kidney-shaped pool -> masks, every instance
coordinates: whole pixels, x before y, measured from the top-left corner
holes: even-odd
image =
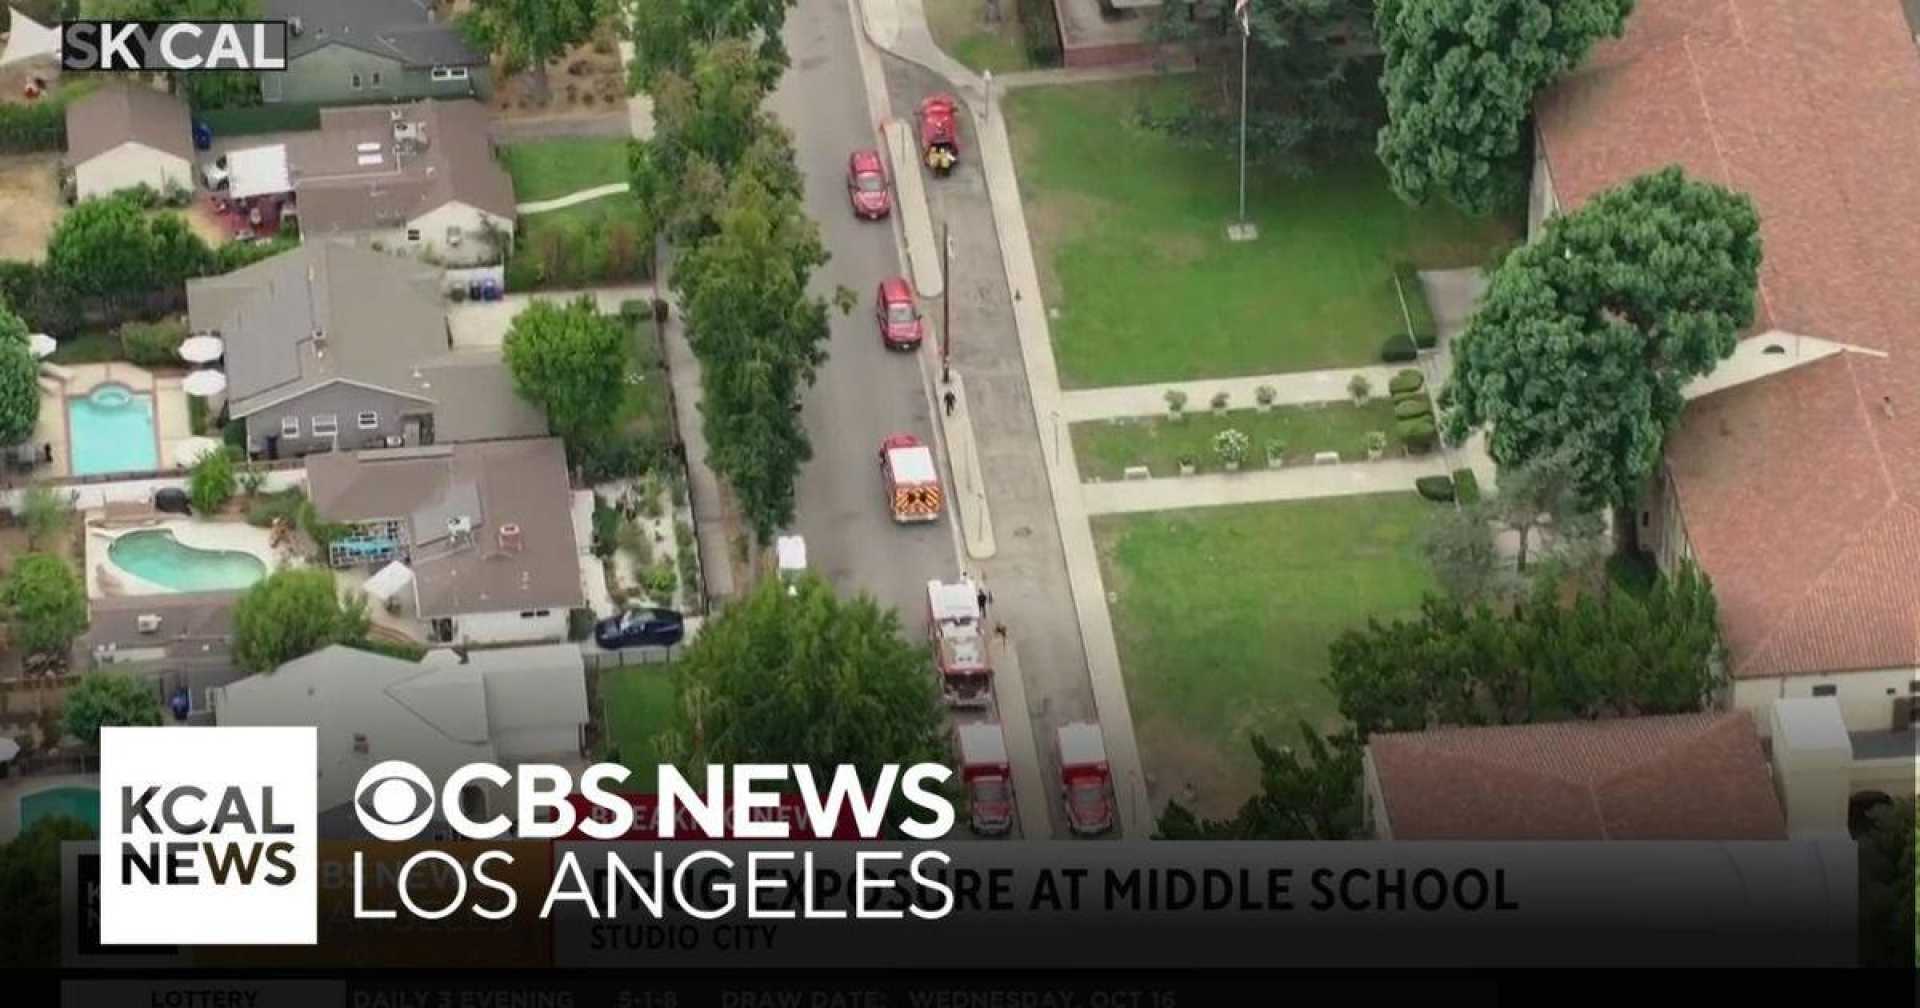
[[[180,543],[170,531],[148,530],[127,533],[116,538],[109,547],[108,556],[115,565],[131,574],[161,587],[182,592],[243,589],[265,577],[266,565],[255,554],[239,551],[197,549]]]

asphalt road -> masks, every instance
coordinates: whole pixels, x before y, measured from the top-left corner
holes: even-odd
[[[827,576],[841,592],[863,591],[898,612],[910,638],[922,632],[927,580],[954,577],[959,559],[951,521],[910,525],[895,524],[886,503],[876,455],[882,438],[901,431],[935,444],[929,388],[931,349],[916,354],[885,350],[878,335],[872,308],[875,288],[883,278],[903,273],[891,221],[862,221],[851,215],[845,188],[845,165],[851,150],[882,146],[868,109],[844,0],[805,0],[788,14],[786,39],[793,63],[770,102],[773,111],[792,133],[809,211],[832,258],[814,277],[817,292],[828,297],[838,285],[854,291],[859,300],[849,315],[834,312],[828,360],[805,399],[803,415],[815,455],[802,472],[797,488],[798,530],[807,540],[809,566]],[[937,319],[937,301],[921,308]],[[943,459],[943,479],[952,484]]]

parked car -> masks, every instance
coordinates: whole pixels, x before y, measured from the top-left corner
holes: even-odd
[[[677,611],[658,608],[635,608],[615,616],[599,621],[595,628],[595,641],[600,647],[610,650],[640,646],[672,646],[681,642],[685,635],[684,616]]]
[[[884,345],[891,349],[917,349],[924,338],[924,326],[909,284],[904,277],[894,277],[881,282],[876,293],[876,319]]]
[[[202,161],[201,166],[201,177],[204,188],[216,192],[226,189],[230,182],[230,172],[226,156],[222,155]]]
[[[891,209],[891,199],[882,159],[877,150],[868,149],[856,151],[850,155],[847,174],[847,187],[853,211],[857,217],[879,220],[888,216]]]

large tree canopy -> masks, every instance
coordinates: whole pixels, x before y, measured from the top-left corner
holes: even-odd
[[[324,568],[281,569],[251,588],[238,600],[233,611],[233,653],[236,664],[250,672],[267,672],[284,663],[334,644],[351,644],[364,639],[370,623],[362,599],[343,605],[331,571]]]
[[[72,921],[63,918],[61,879],[63,842],[95,840],[95,830],[87,823],[68,816],[57,815],[39,819],[0,846],[0,906],[7,910],[0,914],[0,969],[54,968],[59,967],[64,930]]]
[[[1860,928],[1863,966],[1910,969],[1920,964],[1920,929],[1916,929],[1915,909],[1920,903],[1920,875],[1916,875],[1916,855],[1920,853],[1920,820],[1916,819],[1916,802],[1911,798],[1902,798],[1870,811],[1865,831],[1859,835],[1860,859]]]
[[[683,769],[713,763],[801,763],[827,776],[840,764],[852,764],[870,782],[882,764],[944,760],[945,716],[925,644],[903,638],[897,615],[882,609],[866,595],[840,600],[824,580],[812,575],[797,581],[792,593],[781,579],[764,578],[748,597],[712,618],[678,664],[680,708],[662,747],[663,756]]]
[[[1580,209],[1551,219],[1541,238],[1516,250],[1494,273],[1482,304],[1455,345],[1447,428],[1454,439],[1484,425],[1492,458],[1506,468],[1565,452],[1581,496],[1591,503],[1625,504],[1637,496],[1684,404],[1682,388],[1732,353],[1739,331],[1753,322],[1761,251],[1758,215],[1747,196],[1686,178],[1675,166],[1600,194]]]
[[[544,408],[550,422],[577,460],[587,440],[611,428],[623,396],[625,331],[618,318],[601,315],[592,299],[585,296],[563,305],[538,300],[514,318],[505,340],[505,356],[520,395]]]
[[[1363,816],[1361,806],[1362,746],[1352,733],[1323,738],[1304,722],[1299,727],[1304,752],[1291,747],[1277,748],[1255,733],[1250,741],[1261,768],[1262,792],[1248,799],[1232,819],[1203,820],[1177,802],[1170,802],[1157,824],[1157,839],[1231,841],[1342,841],[1356,838],[1362,830]]]
[[[13,644],[26,654],[43,658],[62,659],[73,642],[88,626],[88,614],[84,588],[66,560],[53,554],[33,553],[18,558],[9,572],[0,594],[11,613]]]
[[[1292,171],[1309,169],[1312,159],[1366,148],[1386,116],[1378,85],[1381,62],[1372,24],[1373,0],[1265,0],[1250,5],[1251,32],[1247,58],[1247,145],[1249,160]],[[1150,122],[1180,135],[1228,149],[1238,142],[1242,28],[1229,0],[1203,0],[1193,4],[1173,3],[1162,6],[1153,31],[1160,40],[1184,44],[1218,86],[1196,91],[1194,101],[1172,113],[1148,110]]]
[[[1508,196],[1524,191],[1526,123],[1537,92],[1580,61],[1597,38],[1619,35],[1634,0],[1377,0],[1376,29],[1385,60],[1382,82],[1389,118],[1379,136],[1378,151],[1400,196],[1419,205],[1439,195],[1471,213],[1496,210]]]
[[[1430,596],[1417,619],[1370,623],[1333,641],[1329,684],[1343,714],[1362,733],[1422,730],[1433,725],[1505,724],[1699,711],[1716,682],[1711,663],[1719,648],[1715,601],[1708,580],[1688,565],[1638,597],[1612,585],[1566,604],[1548,584],[1510,616]]]
[[[696,61],[697,48],[731,38],[752,44],[763,89],[770,89],[790,63],[782,37],[787,10],[798,0],[627,0],[635,53],[630,69],[630,89],[655,93],[654,84],[660,75],[671,72],[688,73]]]
[[[162,713],[155,685],[147,679],[134,675],[107,670],[88,673],[65,697],[63,715],[63,730],[89,744],[97,744],[101,727],[113,726],[155,726],[162,723]]]
[[[65,293],[115,304],[154,297],[158,291],[176,289],[188,278],[207,274],[215,263],[214,254],[177,213],[147,214],[131,197],[123,196],[84,200],[62,216],[48,241],[45,271]]]
[[[16,445],[31,436],[38,422],[41,399],[41,394],[38,382],[39,366],[31,351],[26,323],[0,303],[0,446]]]
[[[583,42],[592,34],[603,13],[601,0],[475,0],[471,10],[463,16],[462,25],[473,40],[502,57],[510,68],[525,68],[531,73],[538,94],[544,99],[549,90],[547,64],[568,47]]]

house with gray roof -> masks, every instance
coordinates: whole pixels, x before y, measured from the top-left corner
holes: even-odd
[[[105,196],[145,184],[157,192],[193,186],[193,145],[188,108],[179,97],[155,88],[136,84],[113,84],[71,102],[66,106],[67,164],[74,176],[78,199]]]
[[[303,236],[346,237],[366,247],[412,255],[455,266],[502,262],[514,229],[517,208],[511,178],[494,155],[487,108],[476,100],[432,101],[390,105],[323,109],[320,128],[288,139],[286,156]]]
[[[221,726],[310,726],[316,728],[320,835],[331,839],[362,836],[352,805],[357,784],[368,768],[388,760],[403,760],[419,767],[437,785],[456,768],[471,762],[494,762],[508,768],[533,761],[581,767],[588,711],[583,660],[577,645],[556,645],[468,651],[436,650],[417,663],[336,645],[283,664],[270,673],[249,676],[214,692],[215,721]],[[481,819],[504,808],[511,795],[481,786],[461,795],[462,806]]]
[[[225,340],[229,416],[246,425],[248,451],[274,458],[340,450],[546,436],[545,414],[517,394],[498,348],[451,348],[440,290],[439,268],[334,240],[317,240],[222,276],[190,280],[187,285],[190,328]]]
[[[410,570],[412,610],[427,623],[432,640],[453,643],[492,644],[566,640],[569,610],[586,604],[582,581],[583,545],[575,534],[571,490],[563,447],[557,438],[541,438],[323,455],[308,458],[309,495],[317,513],[326,521],[351,525],[352,533],[330,545],[329,562],[341,568],[400,561]]]
[[[241,593],[232,591],[209,591],[127,596],[109,596],[92,600],[89,605],[89,627],[75,643],[71,667],[83,669],[112,666],[115,670],[142,676],[154,682],[163,703],[171,704],[176,695],[184,695],[188,720],[198,723],[211,719],[211,692],[242,677],[232,658],[232,610]]]
[[[262,97],[268,103],[373,103],[436,97],[489,97],[491,88],[487,55],[468,43],[456,25],[438,16],[429,0],[264,0],[264,18],[288,22],[287,70],[260,74]]]

